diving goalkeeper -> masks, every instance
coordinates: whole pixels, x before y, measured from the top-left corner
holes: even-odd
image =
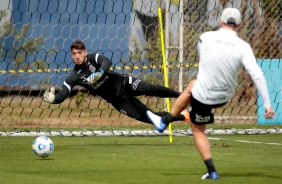
[[[44,101],[53,104],[58,104],[64,101],[68,96],[74,86],[79,85],[85,88],[93,95],[99,96],[108,102],[112,104],[115,109],[124,114],[130,117],[143,122],[151,124],[146,115],[146,111],[151,110],[135,96],[145,95],[150,96],[155,96],[163,98],[168,97],[177,98],[181,93],[160,85],[155,85],[134,77],[129,76],[126,74],[121,74],[108,70],[112,64],[111,60],[104,56],[97,53],[88,54],[85,44],[81,41],[77,40],[72,43],[70,47],[72,58],[75,64],[72,72],[65,80],[59,92],[55,95],[55,88],[52,87],[45,92],[43,97]],[[190,121],[188,111],[184,110],[181,114],[173,118],[173,121]],[[169,113],[164,111],[162,112],[157,112],[155,114],[164,115]]]

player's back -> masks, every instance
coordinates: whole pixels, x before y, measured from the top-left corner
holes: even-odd
[[[193,96],[198,100],[204,103],[211,104],[218,104],[226,102],[231,99],[233,95],[237,85],[237,81],[238,75],[242,68],[242,59],[244,55],[244,48],[248,46],[248,44],[238,37],[235,31],[230,30],[221,28],[220,30],[203,33],[200,37],[199,44],[198,46],[200,59],[199,64],[199,70],[197,78],[198,79],[193,89]]]

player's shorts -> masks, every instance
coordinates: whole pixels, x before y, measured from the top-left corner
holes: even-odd
[[[191,100],[189,110],[191,122],[197,125],[201,125],[210,124],[214,122],[214,114],[212,113],[212,109],[215,108],[221,107],[226,104],[226,103],[211,105],[204,104],[195,99],[192,95],[191,98]]]

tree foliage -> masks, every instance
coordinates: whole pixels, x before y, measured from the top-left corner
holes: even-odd
[[[12,20],[7,20],[9,21],[4,22],[0,30],[0,54],[1,62],[6,64],[6,68],[1,68],[4,70],[10,70],[14,71],[13,76],[16,76],[20,74],[19,71],[22,71],[26,72],[30,70],[35,72],[40,70],[45,71],[48,67],[48,62],[43,59],[37,59],[37,54],[41,51],[44,44],[44,32],[39,36],[35,37],[32,35],[31,30],[30,24],[25,25],[17,24],[18,25],[13,24]],[[1,19],[7,16],[6,12],[0,10]],[[48,75],[44,80],[39,82],[41,84],[46,84],[48,80]],[[54,51],[46,51],[49,52],[55,52]],[[9,81],[9,78],[5,79]]]
[[[282,2],[278,0],[271,1],[269,0],[247,0],[242,2],[241,12],[244,20],[241,28],[239,31],[239,35],[245,40],[250,43],[254,50],[255,56],[262,59],[265,58],[282,58],[281,44],[282,40],[280,32],[281,26],[281,7]],[[205,31],[218,29],[218,27],[212,27],[208,24],[209,16],[213,16],[213,19],[217,19],[221,10],[226,7],[233,4],[239,0],[221,0],[215,1],[214,9],[209,12],[207,8],[208,1],[190,0],[184,4],[184,43],[185,63],[192,64],[197,61],[197,53],[196,48],[197,40],[200,34]],[[148,41],[146,44],[141,46],[145,48],[144,50],[136,49],[131,55],[131,59],[137,62],[147,60],[152,63],[160,61],[162,56],[161,52],[159,31],[156,32],[158,33],[153,39]],[[170,49],[167,60],[173,62],[177,62],[179,54],[177,49]],[[140,47],[140,44],[136,39],[132,38],[132,40],[135,44],[136,48]],[[172,34],[170,36],[171,42],[175,39]],[[246,12],[251,12],[248,16]]]
[[[28,39],[29,32],[30,28],[30,25],[25,25],[21,27],[16,27],[11,21],[7,21],[3,26],[0,33],[0,41],[1,39],[0,45],[1,49],[0,50],[0,58],[3,58],[4,62],[12,61],[12,70],[22,70],[26,71],[27,69],[36,70],[40,69],[44,70],[48,63],[40,59],[30,62],[31,63],[25,62],[30,58],[35,58],[36,54],[40,51],[44,42],[44,37],[40,36],[35,38],[31,37]]]

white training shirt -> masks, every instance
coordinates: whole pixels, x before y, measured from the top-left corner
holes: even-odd
[[[270,107],[270,101],[265,78],[261,69],[257,63],[252,50],[249,44],[238,37],[236,32],[224,28],[214,31],[206,32],[201,35],[198,44],[198,49],[200,58],[199,65],[199,70],[197,75],[197,79],[192,90],[193,97],[202,103],[211,105],[224,103],[230,100],[234,95],[237,85],[238,76],[242,69],[244,67],[250,75],[261,95],[262,96],[265,107]]]

